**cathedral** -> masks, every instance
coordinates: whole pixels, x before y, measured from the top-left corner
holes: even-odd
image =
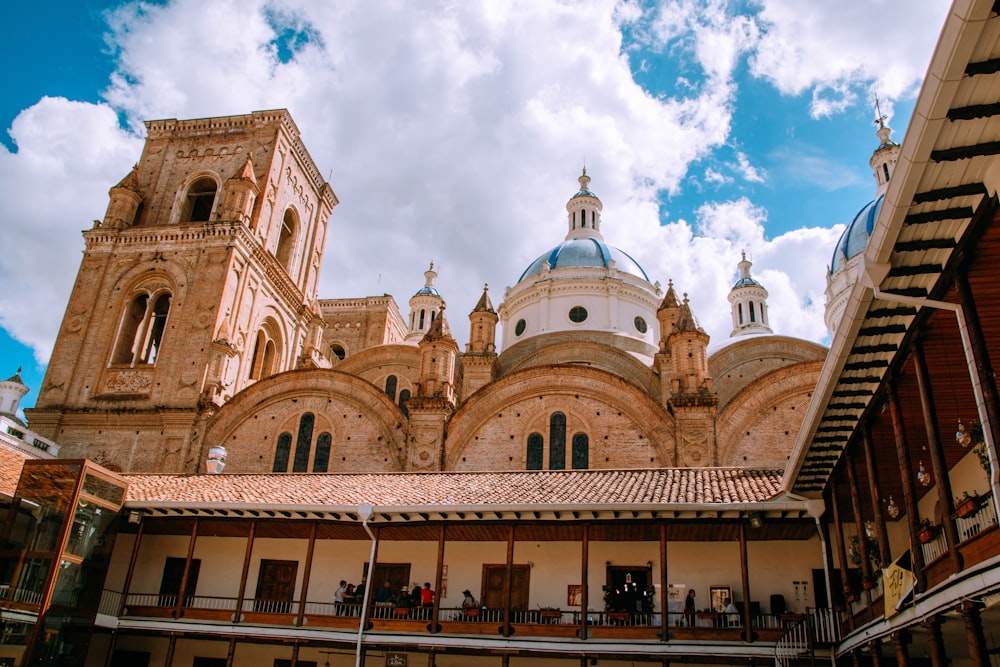
[[[567,185],[566,218],[554,213],[548,243],[499,296],[485,286],[476,304],[446,304],[447,287],[431,262],[404,309],[389,295],[324,300],[318,293],[318,276],[338,201],[284,109],[205,119],[149,121],[143,154],[131,172],[110,189],[106,216],[84,232],[84,254],[37,401],[20,422],[16,405],[27,390],[17,374],[0,384],[0,618],[0,664],[184,667],[394,665],[532,667],[575,665],[813,663],[985,666],[997,646],[1000,540],[998,525],[1000,402],[990,358],[1000,358],[996,266],[1000,265],[997,128],[988,121],[1000,105],[1000,15],[988,0],[970,0],[949,17],[906,138],[898,144],[881,117],[870,165],[876,189],[831,250],[826,312],[831,348],[772,332],[766,287],[753,277],[746,253],[736,262],[729,297],[733,330],[726,340],[709,341],[682,286],[649,274],[625,251],[605,243],[602,203],[586,170]],[[468,341],[456,341],[448,319],[468,316]]]

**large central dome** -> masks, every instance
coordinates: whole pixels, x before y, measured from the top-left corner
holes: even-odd
[[[627,273],[648,281],[648,276],[639,264],[630,256],[619,249],[606,245],[602,240],[592,237],[568,239],[540,256],[523,272],[518,281],[522,281],[542,272],[547,264],[550,270],[555,270],[576,267],[595,267],[608,268],[612,260],[618,271]]]
[[[589,188],[590,179],[585,172],[579,177],[580,189],[566,203],[568,231],[563,241],[539,256],[525,269],[514,286],[508,289],[499,310],[503,328],[503,349],[538,335],[556,332],[604,333],[621,340],[628,349],[651,357],[655,352],[659,335],[656,308],[659,302],[659,287],[651,284],[646,272],[630,255],[605,243],[601,231],[602,202]]]

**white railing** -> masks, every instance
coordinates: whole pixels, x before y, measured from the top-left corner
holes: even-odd
[[[987,498],[980,507],[979,511],[973,516],[965,518],[956,518],[956,526],[960,542],[963,542],[974,537],[987,528],[997,524],[997,518],[995,509],[991,498]]]
[[[787,667],[795,659],[813,652],[816,644],[832,645],[839,641],[839,624],[836,611],[829,609],[808,609],[806,618],[790,627],[788,631],[775,645],[775,663],[777,667]]]
[[[948,551],[944,531],[939,529],[934,539],[927,543],[922,543],[921,547],[925,563],[931,563],[944,555]]]
[[[142,594],[131,593],[127,597],[126,602],[126,606],[174,607],[177,603],[178,595]]]
[[[121,606],[123,594],[114,590],[105,589],[102,593],[98,608],[98,613],[100,614],[117,617]]]
[[[243,612],[269,613],[278,614],[297,614],[299,609],[299,601],[255,599],[248,599],[243,602]]]
[[[14,601],[35,605],[40,604],[42,597],[42,593],[31,589],[19,588],[14,590]]]
[[[185,598],[185,607],[198,609],[232,611],[236,610],[236,599],[232,598],[212,597],[206,596],[189,596]]]

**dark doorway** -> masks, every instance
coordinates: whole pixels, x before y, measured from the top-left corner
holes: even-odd
[[[492,609],[503,609],[505,605],[507,585],[507,565],[483,565],[482,600],[483,606]],[[527,610],[530,584],[530,566],[514,564],[512,568],[511,609],[515,611],[522,611]]]
[[[148,667],[150,660],[151,654],[148,652],[124,650],[115,650],[110,665],[112,667]]]
[[[255,598],[255,611],[274,613],[289,613],[291,609],[291,604],[294,594],[298,562],[294,561],[261,559],[261,563]]]
[[[365,563],[364,572],[370,586],[373,591],[373,601],[385,582],[389,583],[394,594],[404,588],[409,592],[410,584],[410,573],[411,565],[408,563],[376,563],[374,575],[372,578],[368,576],[369,565]]]
[[[647,589],[651,580],[651,569],[647,566],[607,566],[605,598],[606,611],[637,613],[651,612],[652,608],[652,597],[648,595]]]
[[[179,596],[185,565],[187,558],[167,557],[165,561],[159,592],[159,606],[176,606],[178,594]],[[185,606],[190,602],[190,598],[194,596],[196,590],[200,568],[200,559],[192,559],[184,592]]]

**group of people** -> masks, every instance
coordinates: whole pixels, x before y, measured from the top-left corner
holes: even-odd
[[[375,605],[408,608],[424,607],[428,608],[433,607],[435,594],[429,582],[425,582],[422,588],[419,584],[414,583],[411,591],[404,586],[397,589],[393,588],[390,582],[386,581],[375,593],[373,601]],[[365,595],[365,579],[356,587],[342,579],[332,598],[335,605],[363,604]]]
[[[739,611],[729,597],[725,597],[723,601],[724,609],[716,620],[721,621],[724,626],[729,627],[737,627],[742,624]],[[684,614],[685,624],[689,627],[695,627],[696,623],[696,591],[692,589],[688,591],[684,604]]]

